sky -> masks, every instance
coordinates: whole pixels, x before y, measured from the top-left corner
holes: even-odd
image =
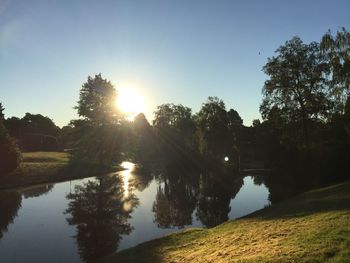
[[[316,1],[312,0],[294,1],[210,0],[163,0],[79,1],[49,0],[35,1],[0,0],[0,100],[5,108],[5,117],[23,117],[26,112],[48,116],[59,126],[64,126],[72,119],[79,118],[74,107],[79,99],[79,90],[88,77],[100,73],[114,84],[116,89],[131,85],[145,96],[147,108],[146,117],[151,120],[156,106],[165,103],[183,104],[197,112],[209,96],[217,96],[225,102],[227,109],[232,108],[238,111],[247,126],[251,125],[252,120],[260,117],[259,108],[262,98],[261,90],[267,77],[262,71],[268,57],[273,56],[276,49],[294,36],[299,35],[304,42],[319,41],[322,35],[330,29],[334,32],[343,27],[350,31],[350,1]]]

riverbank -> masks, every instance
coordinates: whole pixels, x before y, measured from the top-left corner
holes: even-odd
[[[237,220],[230,221],[211,229],[191,229],[172,234],[165,237],[147,242],[108,257],[104,262],[221,262],[350,262],[350,182],[339,184],[307,192],[278,204],[273,205]]]
[[[9,174],[0,176],[0,190],[34,185],[46,183],[52,183],[75,179],[78,179],[93,176],[98,174],[96,171],[90,170],[83,167],[74,167],[69,165],[69,154],[65,152],[27,152],[23,154],[23,159],[19,167],[13,172]]]

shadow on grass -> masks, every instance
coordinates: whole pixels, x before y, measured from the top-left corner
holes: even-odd
[[[315,213],[339,210],[345,210],[350,209],[350,181],[344,183],[335,185],[306,192],[295,197],[285,201],[255,212],[242,218],[250,218],[271,219],[300,217],[307,216]]]

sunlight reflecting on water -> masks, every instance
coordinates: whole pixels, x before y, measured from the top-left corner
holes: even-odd
[[[124,196],[124,197],[128,197],[129,195],[129,182],[131,175],[135,168],[135,164],[134,164],[130,162],[123,162],[121,165],[125,170],[122,171],[121,174],[123,182]]]

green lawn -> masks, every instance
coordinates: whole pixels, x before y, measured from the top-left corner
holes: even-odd
[[[25,152],[27,153],[23,153],[23,158],[22,163],[44,163],[42,162],[51,163],[66,163],[69,161],[68,154],[65,152]]]
[[[109,172],[114,172],[122,169],[120,166],[116,165],[109,170],[94,166],[71,164],[69,162],[69,153],[63,152],[25,152],[20,166],[13,172],[9,174],[0,176],[0,189],[6,189],[33,185],[47,183],[51,183],[94,176],[99,176],[107,174]]]
[[[147,242],[135,247],[110,256],[104,261],[109,262],[223,262],[350,262],[350,181],[325,188],[310,191],[288,200],[261,210],[241,219],[228,222],[211,229],[191,229],[169,235],[165,237]]]
[[[63,169],[67,167],[69,161],[68,154],[64,152],[29,152],[27,153],[23,153],[23,159],[19,167],[13,172],[7,175],[0,176],[0,189],[13,188],[13,187],[26,186],[30,185],[63,180],[65,179],[66,175],[63,174]]]

